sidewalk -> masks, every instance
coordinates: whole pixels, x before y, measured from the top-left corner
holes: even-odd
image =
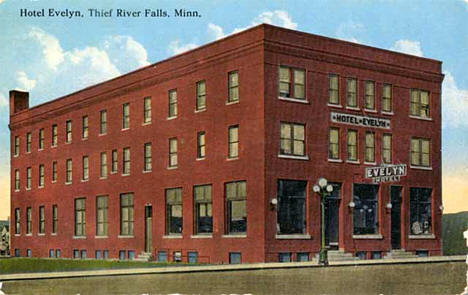
[[[143,268],[127,269],[98,270],[84,271],[51,272],[43,273],[32,273],[10,274],[0,275],[0,282],[10,281],[44,279],[71,278],[88,277],[150,274],[181,273],[204,272],[229,271],[240,271],[270,269],[300,268],[323,267],[315,262],[268,263],[243,264],[229,265],[212,265],[190,266],[166,267]],[[397,259],[386,259],[364,260],[330,262],[329,267],[363,266],[372,265],[410,264],[421,263],[461,262],[466,260],[466,256],[461,255],[459,256],[439,256],[415,258]]]

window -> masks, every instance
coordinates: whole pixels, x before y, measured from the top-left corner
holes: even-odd
[[[20,188],[20,174],[18,169],[16,169],[15,172],[15,191],[18,191]]]
[[[20,210],[19,208],[15,208],[15,234],[19,235],[21,233],[20,220]]]
[[[100,178],[107,178],[107,156],[106,152],[101,152],[100,155]]]
[[[191,263],[197,263],[198,259],[198,253],[196,252],[188,252],[187,255],[187,259],[188,261],[186,262]]]
[[[26,135],[26,152],[29,153],[31,152],[32,140],[32,133],[30,132],[29,131]]]
[[[44,129],[40,129],[39,132],[39,134],[38,149],[41,150],[44,148]]]
[[[348,78],[347,81],[347,106],[349,107],[356,108],[358,107],[357,102],[357,80],[354,78]]]
[[[87,181],[89,178],[89,160],[88,156],[83,156],[82,159],[82,179],[83,181]]]
[[[20,140],[18,136],[15,136],[14,139],[14,155],[15,157],[19,155],[19,150]]]
[[[96,199],[96,236],[107,236],[108,232],[108,197],[106,196],[98,196]]]
[[[129,103],[124,103],[122,107],[122,129],[124,130],[130,128],[130,108]]]
[[[430,140],[428,139],[416,138],[412,138],[411,141],[411,165],[415,166],[430,167]]]
[[[182,255],[181,251],[174,251],[173,254],[173,262],[181,262],[182,260]]]
[[[66,162],[66,183],[71,183],[72,181],[72,159],[67,159]]]
[[[67,121],[66,122],[66,137],[65,141],[66,143],[70,143],[72,140],[72,122],[73,121],[69,120]]]
[[[171,235],[181,235],[183,226],[182,205],[182,195],[181,197],[182,189],[180,188],[174,188],[170,189],[166,189],[166,234]]]
[[[239,154],[239,138],[238,134],[239,126],[237,125],[233,125],[235,126],[230,126],[228,129],[228,158],[237,158]]]
[[[241,253],[237,252],[230,252],[229,255],[229,264],[240,264],[242,260],[241,257]]]
[[[296,261],[299,262],[305,262],[309,261],[309,253],[307,252],[298,252],[296,255]]]
[[[392,135],[390,134],[384,134],[382,138],[382,159],[383,163],[388,164],[392,162]]]
[[[57,161],[53,161],[52,164],[52,177],[51,175],[52,182],[56,182],[57,180]]]
[[[38,233],[40,234],[44,234],[45,230],[45,217],[44,206],[40,206],[39,209],[39,229]]]
[[[31,167],[27,167],[26,172],[26,189],[31,189],[31,183],[32,171]]]
[[[167,256],[166,251],[158,251],[157,256],[157,261],[160,262],[166,262],[167,260]]]
[[[239,81],[238,74],[237,70],[232,72],[228,73],[228,103],[238,102],[239,100]]]
[[[75,249],[73,251],[73,258],[77,259],[78,257],[79,259],[79,250]]]
[[[61,250],[60,249],[56,249],[55,252],[55,256],[56,258],[60,258],[61,256]]]
[[[88,116],[83,116],[82,119],[82,139],[87,139],[88,137],[88,132],[89,128],[88,123]]]
[[[31,234],[32,232],[32,208],[30,207],[28,207],[26,213],[26,234]]]
[[[301,69],[293,69],[288,67],[280,66],[279,69],[279,97],[292,98],[301,100],[305,100],[305,70]]]
[[[291,262],[291,253],[289,252],[281,252],[280,254],[279,252],[278,258],[278,262]]]
[[[365,84],[365,109],[371,110],[375,110],[375,83],[372,81],[366,81]]]
[[[77,236],[85,236],[85,198],[77,198],[79,199],[75,199],[75,218],[74,235]]]
[[[53,205],[52,208],[52,234],[56,234],[57,233],[58,225],[58,209],[57,205]]]
[[[169,167],[177,167],[178,163],[177,150],[177,138],[170,138],[169,141]]]
[[[123,167],[122,173],[123,175],[127,175],[130,174],[130,149],[128,146],[127,148],[123,148],[123,164],[122,169]]]
[[[152,170],[152,144],[150,143],[145,143],[144,146],[144,171],[147,172]]]
[[[246,233],[247,227],[246,200],[246,181],[236,181],[236,182],[225,183],[226,208],[227,212],[226,232],[229,234],[241,234]]]
[[[353,233],[356,235],[369,234],[378,234],[378,224],[377,207],[379,185],[361,184],[354,184],[353,188],[353,192],[355,207],[353,211],[353,221],[354,229]]]
[[[127,193],[125,194],[121,194],[120,197],[120,235],[127,236],[132,236],[133,234],[133,215],[134,211],[133,204],[133,194],[131,193]]]
[[[429,92],[427,91],[416,89],[411,89],[410,106],[410,115],[423,118],[429,118],[430,114],[429,97]]]
[[[280,131],[280,154],[284,155],[305,156],[305,125],[301,124],[281,122]]]
[[[39,166],[39,172],[38,187],[43,187],[44,185],[44,166],[45,165],[41,164]]]
[[[26,249],[26,255],[27,257],[31,257],[32,256],[32,252],[31,249]]]
[[[169,100],[168,115],[169,118],[176,117],[177,115],[177,90],[170,90],[168,93]]]
[[[410,229],[411,235],[417,235],[430,234],[432,231],[431,204],[431,198],[432,188],[416,188],[412,187],[414,188],[410,188]]]
[[[347,133],[347,159],[350,161],[357,161],[357,131],[353,130],[348,130]]]
[[[111,173],[116,173],[118,169],[118,155],[117,150],[112,150],[112,158]]]
[[[196,111],[205,110],[206,108],[206,85],[205,81],[200,81],[196,83]]]
[[[100,113],[100,134],[102,135],[107,133],[107,111],[105,110],[101,110]]]
[[[329,130],[329,149],[328,158],[331,159],[339,159],[339,128],[337,128],[331,127]]]
[[[58,143],[58,127],[55,123],[53,126],[52,124],[52,132],[51,136],[52,140],[51,141],[51,145],[52,147],[56,147]]]
[[[80,250],[80,253],[81,259],[86,259],[86,257],[87,251],[85,250]]]
[[[306,193],[307,181],[282,180],[278,180],[277,193],[278,200],[277,213],[277,234],[304,234],[306,231]]]
[[[119,250],[119,260],[125,260],[126,256],[125,258],[125,250]]]
[[[194,187],[194,234],[201,234],[212,233],[212,226],[213,222],[212,213],[212,204],[211,189],[211,185],[202,185]]]
[[[383,84],[382,91],[382,111],[385,112],[392,112],[392,86],[389,84]]]
[[[101,259],[102,258],[101,253],[101,251],[99,250],[95,250],[95,258],[97,259]]]
[[[205,132],[203,131],[201,131],[197,133],[197,159],[201,159],[205,158],[206,147],[205,146]]]
[[[53,249],[49,249],[49,258],[53,258],[54,256],[54,250]]]
[[[14,256],[16,257],[20,257],[20,250],[16,248],[14,250]]]
[[[328,103],[330,104],[339,105],[339,80],[338,75],[332,74],[330,74],[329,77],[329,90],[328,88],[329,98]]]
[[[127,256],[129,260],[134,260],[135,256],[135,251],[133,250],[128,250],[127,252]]]
[[[371,163],[375,162],[375,136],[373,132],[366,132],[365,141],[365,162]]]
[[[144,104],[143,119],[143,123],[145,124],[150,123],[152,119],[151,112],[151,97],[145,97],[144,100]]]

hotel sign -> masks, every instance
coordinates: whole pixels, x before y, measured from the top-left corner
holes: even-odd
[[[401,176],[407,176],[407,168],[406,164],[399,164],[395,165],[388,165],[373,167],[365,167],[365,178],[371,178],[374,183],[399,182]]]
[[[386,129],[390,129],[390,120],[382,118],[373,117],[348,114],[332,112],[330,114],[331,122],[338,123],[346,124],[365,127],[370,127]]]

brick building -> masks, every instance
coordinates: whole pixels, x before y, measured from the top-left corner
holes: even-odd
[[[311,189],[320,177],[325,177],[334,189],[327,197],[324,225],[327,248],[362,258],[380,258],[396,248],[421,255],[439,255],[441,251],[441,81],[441,62],[267,25],[261,25],[113,79],[34,107],[29,107],[28,92],[10,91],[11,169],[11,250],[17,256],[133,259],[148,251],[158,260],[218,263],[312,260],[320,249],[320,197]]]

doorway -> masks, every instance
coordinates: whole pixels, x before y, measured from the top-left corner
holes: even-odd
[[[339,245],[339,211],[341,191],[341,184],[337,183],[331,183],[333,190],[331,194],[326,197],[325,206],[325,243],[328,249],[337,250]]]
[[[152,206],[150,205],[146,205],[145,208],[145,252],[152,253]]]
[[[390,186],[390,194],[392,207],[391,212],[391,243],[392,249],[401,249],[401,200],[402,186]]]

